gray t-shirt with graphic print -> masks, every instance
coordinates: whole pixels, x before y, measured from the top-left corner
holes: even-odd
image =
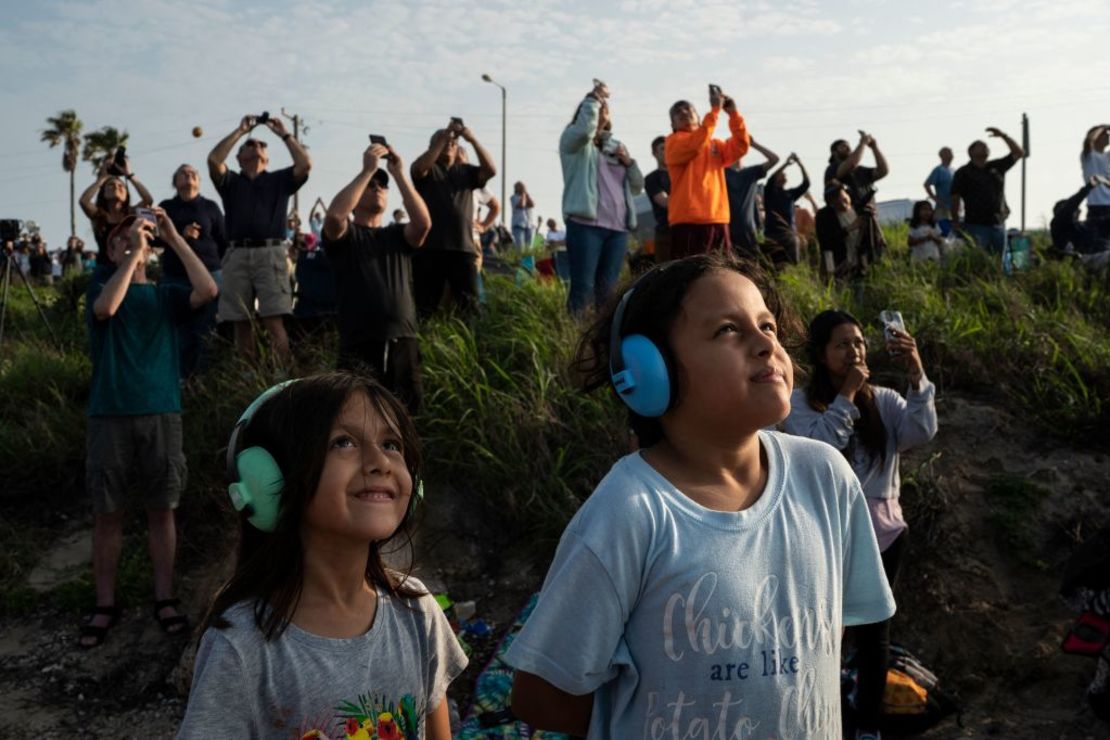
[[[762,496],[746,511],[728,512],[705,509],[679,491],[635,452],[619,461],[583,505],[565,531],[534,611],[506,654],[507,662],[574,695],[594,694],[589,738],[685,738],[788,739],[841,737],[840,640],[843,626],[887,620],[895,609],[860,486],[844,458],[827,444],[772,432],[759,433],[768,463],[768,477]]]
[[[313,635],[291,624],[277,640],[266,641],[254,622],[252,605],[243,601],[224,613],[231,627],[206,630],[198,650],[192,688],[178,738],[247,737],[347,737],[366,729],[368,737],[424,738],[426,714],[444,700],[449,683],[465,669],[467,661],[441,609],[430,595],[411,600],[397,599],[378,589],[378,606],[371,628],[358,638],[336,639]],[[409,578],[406,584],[425,591],[420,581]]]

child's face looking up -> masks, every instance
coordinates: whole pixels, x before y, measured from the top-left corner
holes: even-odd
[[[756,285],[748,278],[732,270],[716,270],[701,277],[690,287],[682,303],[682,309],[672,325],[669,338],[678,364],[679,403],[667,416],[688,419],[710,434],[720,432],[722,441],[751,433],[779,422],[789,414],[793,379],[791,360],[778,340],[776,320]]]
[[[306,507],[301,529],[305,535],[322,534],[330,540],[343,538],[365,543],[387,539],[397,530],[405,515],[412,494],[413,482],[405,461],[402,440],[394,425],[380,415],[365,393],[360,391],[352,394],[346,401],[331,430],[324,466],[315,494]]]

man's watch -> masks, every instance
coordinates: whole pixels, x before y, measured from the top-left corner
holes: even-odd
[[[287,141],[292,135],[291,133],[287,132],[281,137],[282,141]]]

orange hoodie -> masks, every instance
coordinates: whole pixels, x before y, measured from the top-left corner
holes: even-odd
[[[729,224],[730,213],[724,173],[724,169],[739,159],[749,150],[750,140],[743,117],[736,111],[729,116],[730,139],[726,141],[710,138],[716,127],[719,110],[713,109],[703,117],[702,126],[692,131],[675,131],[665,140],[665,160],[671,180],[671,189],[668,202],[668,220],[671,225],[683,223],[706,224]]]

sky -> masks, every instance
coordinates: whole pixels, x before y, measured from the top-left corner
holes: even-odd
[[[357,174],[369,132],[383,134],[409,164],[423,151],[432,132],[459,115],[494,156],[509,185],[524,180],[536,203],[536,214],[558,218],[562,188],[557,140],[595,76],[609,83],[614,130],[646,172],[654,168],[649,142],[669,130],[668,107],[679,98],[691,99],[704,113],[707,82],[718,83],[736,100],[754,138],[783,156],[796,151],[814,178],[820,178],[834,138],[858,139],[857,129],[870,131],[889,160],[891,174],[879,184],[879,200],[924,197],[922,184],[946,144],[964,164],[967,146],[994,125],[1020,140],[1022,113],[1030,116],[1031,150],[1027,165],[1027,227],[1042,227],[1055,201],[1070,195],[1082,185],[1078,156],[1085,131],[1110,119],[1110,81],[1105,39],[1110,38],[1110,0],[937,0],[933,2],[708,0],[582,0],[365,2],[173,0],[0,0],[0,217],[37,221],[51,247],[61,247],[69,230],[68,176],[61,168],[61,151],[39,141],[47,117],[72,107],[90,131],[108,125],[129,131],[132,167],[158,200],[172,196],[171,173],[182,162],[202,169],[209,150],[248,113],[298,113],[308,126],[302,138],[314,160],[310,178],[299,194],[302,217],[318,196],[327,202]],[[1020,222],[1021,166],[1006,177],[1012,227]],[[501,162],[501,93],[482,73],[505,85],[507,95],[507,164]],[[271,169],[292,163],[283,145],[271,138]],[[79,163],[77,194],[95,180],[91,164]],[[91,245],[91,228],[78,210],[78,233]],[[1005,143],[990,138],[992,157],[1005,153]],[[201,194],[219,201],[206,175]],[[393,189],[389,208],[401,206]],[[500,194],[500,176],[489,188]],[[762,161],[754,152],[743,163]]]

